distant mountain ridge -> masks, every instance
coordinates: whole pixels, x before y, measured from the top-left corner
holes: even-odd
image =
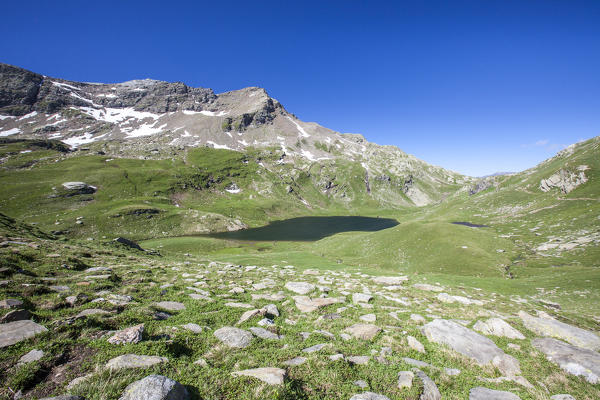
[[[439,201],[450,191],[472,182],[472,178],[429,164],[403,152],[395,146],[382,146],[370,143],[360,134],[341,134],[312,122],[303,122],[290,113],[262,88],[252,87],[216,94],[211,89],[190,87],[180,82],[172,83],[148,79],[109,84],[75,82],[49,77],[6,64],[0,64],[0,136],[14,138],[57,139],[75,148],[93,147],[112,155],[154,158],[164,158],[175,152],[202,146],[244,152],[251,148],[261,148],[280,153],[279,163],[292,163],[299,168],[308,168],[312,164],[328,164],[342,160],[358,163],[363,169],[365,185],[369,190],[369,179],[401,187],[403,194],[397,198],[389,194],[372,193],[389,203],[423,205]]]

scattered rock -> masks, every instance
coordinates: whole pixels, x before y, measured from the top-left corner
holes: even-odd
[[[373,297],[369,294],[363,293],[355,293],[352,295],[352,299],[353,303],[366,303],[370,301]]]
[[[412,384],[414,377],[414,373],[410,371],[402,371],[398,373],[398,383],[397,385],[399,389],[408,388],[409,390],[412,386]]]
[[[345,329],[345,332],[347,332],[357,339],[372,340],[382,329],[372,324],[365,324],[359,323],[351,326]]]
[[[419,377],[423,384],[423,392],[420,397],[420,400],[441,400],[441,395],[437,386],[424,372],[420,370],[415,368],[413,370],[415,374]]]
[[[137,343],[141,341],[144,330],[144,324],[139,324],[119,331],[110,338],[108,340],[109,343],[114,344],[118,344]]]
[[[441,292],[444,290],[442,287],[428,284],[422,284],[416,283],[418,284],[413,284],[412,286],[417,289],[426,291]]]
[[[164,357],[130,354],[126,354],[114,358],[108,361],[106,365],[107,369],[115,370],[129,368],[148,368],[155,365],[168,362],[168,359]]]
[[[359,365],[369,364],[368,363],[371,357],[367,356],[349,356],[345,358],[349,363]]]
[[[288,282],[285,284],[285,288],[293,292],[298,294],[303,295],[307,294],[311,292],[315,289],[315,286],[309,283],[305,282]]]
[[[48,329],[30,320],[22,320],[5,323],[6,324],[0,324],[0,349],[22,341],[44,332],[48,331]]]
[[[156,308],[168,311],[179,311],[184,310],[186,309],[185,305],[179,302],[171,301],[165,301],[161,302],[153,303]]]
[[[41,350],[31,350],[31,351],[21,357],[18,362],[20,364],[24,364],[40,360],[44,355],[44,352]]]
[[[558,394],[550,397],[550,400],[576,400],[574,397],[568,394]]]
[[[195,333],[201,333],[203,329],[202,328],[202,327],[194,323],[187,323],[189,324],[181,325],[182,328],[192,332]]]
[[[354,395],[349,399],[351,400],[391,400],[386,396],[371,392],[362,392],[364,393]]]
[[[109,314],[109,312],[101,309],[87,309],[83,310],[74,317],[77,318],[82,318],[94,315],[105,315]]]
[[[549,360],[555,363],[563,370],[573,375],[582,376],[590,383],[595,384],[600,382],[600,354],[591,350],[577,347],[552,338],[539,338],[532,340],[532,345],[546,355]]]
[[[375,322],[376,320],[376,315],[374,314],[367,314],[359,317],[360,320],[367,322]]]
[[[422,343],[418,341],[415,337],[411,336],[407,336],[407,341],[410,348],[417,351],[421,353],[425,353],[425,349]]]
[[[319,351],[328,345],[325,343],[321,343],[323,344],[319,344],[303,349],[302,351],[306,353],[311,353]]]
[[[302,364],[306,362],[307,360],[307,358],[303,357],[296,357],[294,358],[283,362],[284,365],[291,366],[297,366]]]
[[[526,328],[541,336],[552,337],[564,340],[578,347],[596,351],[600,349],[600,337],[590,331],[579,328],[556,320],[550,317],[544,318],[534,317],[521,310],[518,315],[523,321]]]
[[[278,335],[267,330],[263,328],[255,327],[248,329],[256,336],[263,339],[276,340],[278,340],[282,338]]]
[[[520,397],[510,392],[494,390],[482,387],[475,387],[470,390],[469,395],[469,400],[520,400]]]
[[[378,284],[387,285],[400,285],[405,282],[409,280],[407,276],[379,276],[377,277],[372,278],[372,281]]]
[[[31,318],[31,313],[27,310],[13,310],[4,315],[0,320],[0,323],[5,323],[23,320],[27,320]]]
[[[23,302],[17,299],[12,299],[8,299],[0,300],[0,309],[7,309],[21,307],[23,304]]]
[[[84,182],[64,182],[62,185],[65,190],[69,191],[68,195],[70,196],[80,194],[91,194],[95,193],[97,188],[88,184]]]
[[[134,382],[127,386],[119,400],[138,400],[142,399],[147,400],[188,400],[190,397],[184,386],[173,380],[164,376],[158,375],[150,375],[142,379]]]
[[[338,303],[339,299],[326,297],[320,298],[316,298],[312,299],[306,296],[295,296],[291,298],[295,301],[296,306],[300,311],[305,312],[313,312],[319,308]]]
[[[122,237],[118,237],[113,240],[116,242],[122,244],[130,248],[136,249],[142,251],[144,251],[144,249],[135,242],[131,240]]]
[[[230,347],[237,348],[243,348],[248,347],[251,343],[253,337],[251,333],[247,331],[240,329],[232,327],[222,327],[214,332],[215,337],[225,344]]]
[[[524,340],[525,336],[502,319],[498,318],[491,318],[486,321],[478,321],[473,327],[474,330],[484,334],[502,337],[506,337],[512,339],[517,339]]]
[[[249,369],[240,371],[232,372],[231,375],[236,376],[248,376],[256,378],[270,385],[279,385],[283,384],[286,373],[285,369],[266,367],[268,368],[261,368]]]

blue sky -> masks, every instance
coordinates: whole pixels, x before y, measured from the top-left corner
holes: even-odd
[[[122,1],[47,1],[9,2],[3,5],[3,22],[0,26],[0,61],[52,76],[79,81],[114,82],[147,77],[213,88],[217,93],[249,86],[261,86],[304,121],[314,121],[337,131],[362,133],[368,140],[381,144],[392,144],[428,162],[477,177],[498,171],[517,171],[531,167],[568,144],[600,134],[600,1],[554,0],[351,1],[286,2]]]

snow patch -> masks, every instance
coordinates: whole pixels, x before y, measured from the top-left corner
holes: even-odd
[[[296,126],[302,137],[310,137],[310,135],[295,121],[290,117],[288,116],[287,118]]]
[[[104,108],[100,109],[88,107],[79,107],[79,110],[91,116],[97,120],[113,123],[119,123],[124,121],[129,118],[134,118],[139,120],[148,119],[152,119],[156,120],[162,116],[151,112],[137,111],[131,107],[119,109],[117,108]]]
[[[83,144],[91,143],[107,135],[107,134],[102,135],[95,137],[90,133],[85,133],[84,135],[71,137],[63,140],[61,141],[75,148]]]
[[[211,144],[215,149],[223,149],[232,150],[226,145],[220,145],[212,141],[206,141],[207,144]]]
[[[100,94],[96,95],[96,97],[111,98],[117,98],[118,96],[112,93],[108,94]],[[113,89],[115,89],[114,87]]]
[[[58,86],[65,89],[70,90],[82,90],[79,88],[68,84],[52,81],[50,81],[53,85]]]
[[[4,137],[21,133],[21,130],[18,128],[13,128],[5,131],[1,131],[0,133],[0,137]]]
[[[11,119],[15,118],[14,116],[4,115],[0,115],[0,120]]]
[[[153,128],[156,123],[152,124],[144,124],[135,129],[125,134],[130,138],[135,137],[148,136],[156,134],[161,132],[167,125],[166,123],[162,125],[157,128]]]
[[[35,116],[39,114],[35,111],[32,112],[23,116],[16,121],[21,121]]]
[[[221,111],[217,113],[216,112],[208,111],[200,111],[200,113],[206,116],[214,116],[218,117],[223,116],[227,114],[229,113],[225,111]]]
[[[248,146],[249,144],[244,140],[238,140],[238,142],[244,146]]]
[[[191,137],[191,134],[186,130],[184,130],[184,135],[183,133],[182,137]]]

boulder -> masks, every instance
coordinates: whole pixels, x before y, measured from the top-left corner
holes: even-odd
[[[433,342],[447,345],[457,352],[474,360],[481,365],[490,364],[494,365],[504,374],[508,376],[521,375],[520,366],[518,360],[511,356],[506,354],[489,339],[453,321],[440,319],[436,319],[421,328],[423,333],[429,340]]]
[[[549,317],[542,318],[534,317],[523,311],[519,311],[519,316],[523,321],[526,328],[541,336],[552,337],[566,341],[575,346],[595,351],[600,350],[600,337],[593,332],[564,323]]]
[[[0,324],[0,348],[6,347],[22,341],[44,332],[48,331],[48,329],[30,320],[22,320],[5,323],[6,324]]]
[[[214,336],[222,342],[228,346],[234,348],[243,348],[248,347],[251,343],[253,337],[251,333],[247,331],[240,329],[232,327],[222,327],[214,332]]]
[[[478,321],[473,327],[474,330],[484,334],[502,337],[506,337],[512,339],[518,339],[522,340],[526,337],[517,330],[510,325],[505,321],[499,318],[491,318],[486,321]]]
[[[189,393],[183,385],[167,377],[159,375],[150,375],[142,379],[134,382],[127,386],[119,400],[138,400],[142,399],[147,400],[186,400],[190,399]]]
[[[510,392],[494,390],[482,387],[475,387],[470,390],[469,395],[469,400],[520,400],[520,397]]]
[[[155,365],[168,362],[168,359],[164,357],[130,354],[126,354],[114,358],[108,361],[106,365],[107,369],[115,370],[129,368],[148,368]]]
[[[68,196],[83,194],[92,194],[96,192],[97,188],[88,184],[84,182],[63,182],[62,186],[64,190],[68,191]]]
[[[555,363],[563,370],[573,375],[582,376],[590,383],[595,384],[600,382],[600,354],[591,350],[577,347],[553,338],[539,338],[532,341],[532,345],[546,355],[549,360]]]
[[[285,369],[267,367],[265,368],[261,368],[249,369],[240,371],[232,372],[231,375],[236,376],[248,376],[256,378],[270,385],[279,385],[283,384],[286,373]]]

